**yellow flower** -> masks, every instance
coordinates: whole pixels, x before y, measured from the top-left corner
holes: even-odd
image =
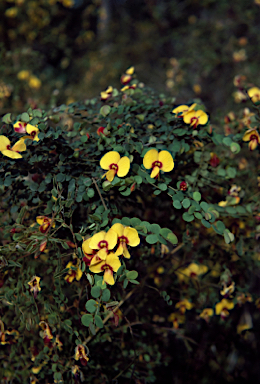
[[[27,138],[31,139],[31,140],[39,142],[38,141],[40,140],[38,136],[39,130],[38,128],[30,124],[27,124],[26,127],[26,132],[31,136],[25,136],[24,135],[23,140]]]
[[[39,89],[41,86],[41,80],[36,77],[37,76],[31,75],[33,76],[30,76],[28,81],[29,87],[35,89]]]
[[[254,103],[258,102],[259,100],[260,102],[260,89],[257,87],[253,87],[248,90],[248,94],[249,96],[253,102]]]
[[[131,67],[127,69],[125,73],[128,75],[133,75],[135,70],[134,66],[131,66]]]
[[[204,274],[208,271],[208,267],[205,265],[199,265],[195,263],[191,263],[189,266],[184,269],[180,270],[177,272],[176,273],[180,281],[187,280],[187,278],[197,278],[199,275]]]
[[[104,272],[104,274],[103,281],[108,284],[110,285],[114,285],[115,283],[113,272],[117,272],[121,265],[119,258],[113,253],[111,253],[107,255],[106,259],[99,262],[90,266],[89,268],[91,272],[96,273]]]
[[[227,317],[229,314],[228,310],[232,309],[234,308],[234,304],[233,301],[229,300],[228,300],[224,298],[224,299],[221,300],[221,302],[217,303],[215,307],[215,311],[216,315],[220,315],[223,318]]]
[[[100,161],[100,165],[102,169],[107,170],[109,170],[102,176],[105,177],[106,175],[107,180],[111,182],[114,178],[116,174],[119,177],[124,177],[129,172],[130,166],[130,162],[129,158],[125,156],[121,158],[120,157],[119,153],[115,151],[110,151],[103,156]]]
[[[227,286],[226,282],[223,283],[223,288],[220,292],[221,295],[224,296],[229,296],[234,292],[235,288],[235,283],[234,281],[229,285]]]
[[[155,149],[150,149],[145,155],[143,159],[143,164],[146,169],[151,169],[152,167],[152,171],[150,177],[153,178],[157,177],[160,171],[169,172],[174,168],[174,163],[173,159],[171,155],[168,151],[164,150],[159,152]]]
[[[183,121],[187,124],[191,124],[189,125],[196,129],[198,125],[205,125],[208,121],[208,116],[204,111],[200,110],[194,111],[193,110],[186,113],[185,113],[183,117]]]
[[[49,326],[45,321],[41,321],[39,324],[43,330],[40,334],[40,335],[43,339],[45,344],[50,344],[50,343],[53,338],[53,336],[51,330]]]
[[[212,317],[214,314],[214,312],[212,308],[206,308],[200,313],[199,317],[203,318],[206,322],[208,322],[210,317]]]
[[[249,148],[251,151],[255,149],[257,149],[256,148],[260,142],[260,136],[257,130],[255,129],[250,129],[246,131],[243,137],[243,141],[249,141]]]
[[[119,223],[115,223],[111,228],[113,230],[117,233],[119,245],[117,250],[115,253],[116,256],[119,256],[123,254],[124,257],[129,258],[131,257],[127,248],[127,245],[134,247],[135,247],[140,244],[140,239],[138,233],[135,229],[128,226],[126,226],[126,227]]]
[[[11,143],[9,139],[5,136],[4,135],[0,135],[0,151],[3,155],[13,159],[23,158],[21,154],[17,152],[22,152],[26,150],[26,146],[23,140],[21,139],[16,142],[11,149]]]
[[[15,132],[20,133],[25,133],[26,131],[26,127],[27,123],[19,121],[17,121],[13,126]]]
[[[185,316],[181,314],[178,312],[173,312],[175,313],[171,313],[168,318],[168,321],[173,322],[173,326],[176,330],[177,329],[179,328],[179,324],[183,324],[185,321]]]
[[[100,258],[101,260],[105,260],[109,251],[113,249],[116,246],[117,242],[118,235],[117,234],[113,229],[109,229],[108,232],[103,231],[99,232],[92,236],[92,237],[88,243],[88,247],[93,250],[97,250],[96,255],[97,256],[92,259],[91,264],[93,264],[99,260],[96,259]],[[87,244],[84,245],[85,249],[87,250]]]
[[[22,70],[17,74],[17,78],[20,80],[27,80],[30,76],[30,71],[26,70]]]
[[[52,228],[55,228],[55,223],[51,221],[53,220],[49,218],[44,216],[37,216],[36,219],[37,222],[40,226],[39,230],[43,233],[46,233],[52,222]]]
[[[83,274],[83,273],[79,267],[79,265],[80,263],[78,258],[73,259],[75,260],[69,262],[66,266],[66,268],[69,268],[69,270],[67,274],[64,279],[69,283],[72,283],[75,278],[78,282],[80,280]],[[78,268],[76,270],[72,269],[72,267]]]
[[[31,281],[28,282],[28,284],[30,287],[30,292],[32,292],[32,294],[33,292],[35,299],[39,291],[41,291],[41,288],[39,283],[40,281],[40,277],[36,276],[34,276]]]
[[[109,86],[106,90],[100,93],[101,97],[101,100],[104,101],[108,100],[112,95],[113,91],[113,87],[111,86]]]
[[[81,364],[84,366],[86,366],[89,359],[86,354],[85,350],[85,346],[79,343],[75,349],[75,357],[74,355],[75,360],[80,360]]]
[[[181,313],[182,314],[183,314],[188,310],[192,309],[194,305],[186,299],[184,299],[182,300],[177,303],[176,303],[175,307],[177,310],[178,308]]]
[[[87,238],[82,244],[82,249],[84,254],[83,261],[87,264],[85,265],[90,265],[90,263],[96,253],[96,251],[95,251],[89,247],[89,243],[91,240],[91,238]]]

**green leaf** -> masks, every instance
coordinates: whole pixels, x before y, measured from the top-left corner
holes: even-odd
[[[211,227],[211,224],[209,222],[204,219],[202,219],[201,222],[204,227],[209,228]]]
[[[101,298],[101,300],[105,302],[109,301],[110,297],[111,297],[111,293],[109,289],[104,289],[106,290],[103,290]]]
[[[97,305],[96,301],[92,299],[91,299],[87,301],[85,307],[86,305],[86,310],[91,313],[94,313],[96,311]]]
[[[209,205],[205,202],[201,202],[200,205],[204,212],[207,212],[209,208]]]
[[[89,329],[93,336],[94,335],[96,334],[95,327],[93,323],[94,322],[90,322],[89,327]]]
[[[91,296],[94,298],[98,298],[100,296],[101,292],[101,288],[97,286],[93,286],[95,287],[92,287],[91,292]]]
[[[201,220],[203,216],[200,214],[202,213],[196,212],[195,211],[194,215],[197,219]]]
[[[159,225],[157,224],[151,224],[150,229],[151,232],[155,234],[159,234],[161,229]]]
[[[87,327],[89,326],[92,321],[93,323],[93,315],[89,314],[85,314],[81,317],[81,321],[83,325]]]
[[[178,200],[174,200],[173,203],[174,208],[179,209],[183,208],[182,207],[181,202]]]
[[[87,191],[87,195],[90,199],[91,198],[95,195],[95,192],[93,188],[89,188]]]
[[[226,228],[224,223],[221,221],[217,221],[215,224],[218,230],[222,235],[225,229]]]
[[[232,142],[230,146],[230,149],[232,153],[236,154],[240,152],[241,148],[239,144],[235,142]]]
[[[185,212],[185,214],[184,212],[182,216],[183,220],[184,220],[188,222],[190,222],[194,220],[194,215],[189,215],[188,212]]]
[[[11,113],[9,113],[5,114],[2,118],[2,121],[7,124],[12,123]]]
[[[193,193],[193,199],[198,202],[201,200],[201,193],[196,191]]]
[[[98,328],[103,328],[103,322],[100,316],[99,315],[95,315],[94,320],[95,318],[95,323]]]
[[[100,110],[100,114],[104,117],[105,117],[110,113],[111,109],[112,108],[108,105],[103,105],[105,106],[102,106]]]
[[[178,243],[178,240],[176,235],[172,232],[170,232],[167,236],[167,238],[166,238],[168,241],[174,245]]]
[[[189,199],[187,198],[186,198],[182,201],[182,205],[185,209],[189,208],[189,207],[191,203]]]
[[[160,190],[165,191],[168,189],[167,184],[163,183],[159,183],[161,184],[158,184],[158,188],[160,188]]]
[[[154,244],[158,242],[158,238],[157,235],[153,234],[151,234],[146,237],[146,242],[150,244]]]
[[[28,123],[30,120],[29,114],[25,112],[21,114],[21,120],[24,122]]]
[[[127,272],[126,276],[128,280],[135,280],[138,276],[138,272],[136,271],[131,271]]]

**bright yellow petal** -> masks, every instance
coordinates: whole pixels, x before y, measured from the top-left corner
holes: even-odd
[[[4,135],[0,135],[0,151],[6,150],[8,145],[10,145],[11,144],[9,139],[5,136]]]
[[[114,272],[117,272],[121,265],[121,263],[118,257],[114,253],[110,253],[110,255],[109,253],[105,262],[108,265],[112,268]]]
[[[113,273],[110,269],[106,269],[104,273],[104,277],[103,278],[104,282],[110,285],[114,285],[115,283],[115,282],[114,278]]]
[[[155,149],[150,149],[145,155],[143,159],[143,164],[146,169],[148,169],[152,168],[152,164],[157,160],[158,160],[158,151]]]
[[[197,113],[197,115],[199,119],[199,124],[204,125],[208,122],[208,116],[204,111],[200,110],[198,110]]]
[[[14,151],[10,150],[3,150],[2,153],[3,155],[8,157],[14,159],[22,158],[22,155]]]
[[[259,95],[260,93],[260,89],[257,87],[253,87],[249,89],[248,92],[249,97],[251,98],[256,95]]]
[[[89,247],[89,243],[91,239],[90,237],[89,239],[85,240],[82,244],[83,253],[86,255],[91,255],[93,254],[93,250]]]
[[[124,244],[120,243],[115,253],[116,256],[120,256],[123,255],[124,250],[123,245]]]
[[[14,151],[21,152],[26,151],[26,144],[25,144],[23,139],[18,140],[13,146],[12,149]]]
[[[152,171],[151,175],[150,176],[151,178],[155,178],[159,173],[160,169],[158,166],[155,166]]]
[[[76,279],[78,282],[81,278],[83,274],[83,272],[78,268],[76,272]]]
[[[30,124],[27,124],[26,127],[26,132],[31,135],[32,132],[34,132],[38,133],[39,131],[39,129],[37,127]]]
[[[100,161],[100,165],[102,169],[108,170],[110,165],[113,164],[117,164],[119,161],[120,160],[120,156],[118,152],[114,151],[110,151],[103,156]]]
[[[124,177],[129,172],[130,166],[130,159],[127,157],[125,156],[121,158],[117,164],[118,166],[117,176],[120,177]]]
[[[140,244],[140,239],[137,230],[134,228],[129,227],[125,227],[124,234],[124,235],[128,240],[128,245],[134,247]]]
[[[112,182],[115,176],[116,172],[114,169],[112,169],[110,170],[103,175],[103,177],[106,176],[107,180],[111,182]]]
[[[128,68],[125,73],[129,75],[133,75],[135,69],[133,65],[132,67]]]
[[[124,257],[129,259],[131,256],[125,243],[123,245],[123,255]]]
[[[118,237],[117,233],[115,231],[111,229],[108,229],[110,230],[106,233],[105,238],[105,239],[108,243],[108,249],[111,250],[116,246]]]
[[[171,154],[167,151],[164,150],[159,152],[158,159],[162,164],[162,166],[161,170],[165,172],[170,172],[174,167],[174,162]]]
[[[94,250],[94,249],[98,249],[100,248],[99,245],[100,242],[105,239],[106,232],[104,231],[100,231],[102,232],[99,232],[93,235],[89,242],[89,247]]]
[[[107,248],[103,248],[99,250],[96,255],[98,257],[102,260],[106,260],[108,251],[107,252]]]
[[[110,228],[118,234],[118,238],[119,237],[123,236],[125,227],[120,223],[117,223],[115,224]]]
[[[102,271],[102,267],[104,266],[106,262],[104,261],[100,261],[100,263],[97,263],[89,266],[90,271],[94,273],[100,273]]]
[[[189,107],[186,105],[181,105],[172,110],[172,113],[177,114],[181,113],[185,111],[188,111]]]
[[[186,124],[190,124],[192,118],[195,117],[196,117],[195,111],[191,110],[193,111],[190,111],[183,116],[183,120]]]

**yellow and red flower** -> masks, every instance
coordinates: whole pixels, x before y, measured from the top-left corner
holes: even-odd
[[[145,155],[143,159],[143,164],[146,169],[151,169],[152,167],[152,171],[150,177],[152,178],[156,178],[159,174],[160,171],[166,172],[170,172],[174,167],[174,162],[172,156],[168,151],[164,150],[163,150],[159,152],[155,149],[150,149]]]
[[[22,155],[18,152],[22,152],[26,150],[26,146],[23,139],[18,140],[11,148],[11,143],[9,139],[5,136],[4,135],[0,135],[0,151],[3,155],[8,157],[14,159],[22,158]]]
[[[196,110],[198,111],[191,110],[183,115],[183,121],[187,124],[191,124],[189,125],[196,129],[198,126],[199,125],[205,125],[208,121],[208,116],[205,112],[201,110]]]
[[[34,298],[36,298],[39,291],[41,291],[41,288],[39,282],[40,284],[40,277],[36,276],[35,276],[31,279],[32,280],[28,282],[28,284],[30,287],[30,293],[31,291],[34,295]]]
[[[121,158],[118,152],[114,151],[110,151],[103,156],[100,161],[100,165],[102,169],[107,170],[109,170],[102,176],[105,177],[106,175],[107,180],[111,182],[114,178],[116,174],[119,177],[124,177],[129,172],[130,166],[130,160],[129,158],[125,156]]]
[[[195,108],[197,104],[195,103],[194,102],[191,106],[183,105],[181,105],[173,109],[172,112],[173,113],[177,115],[177,117],[182,117],[187,113],[191,111],[194,111],[194,107]]]
[[[26,132],[26,128],[25,130],[27,123],[19,121],[17,121],[13,126],[15,132],[20,133],[24,133]]]
[[[192,309],[194,305],[186,299],[184,299],[182,300],[177,303],[176,302],[175,308],[178,309],[179,309],[180,313],[183,314],[188,310]]]
[[[190,263],[189,266],[176,272],[177,275],[180,281],[188,281],[189,277],[190,278],[196,279],[199,275],[205,274],[208,271],[208,267],[205,265],[201,264],[199,265],[195,263]]]
[[[92,238],[87,238],[82,244],[82,248],[84,255],[83,260],[87,266],[89,266],[91,262],[91,261],[96,253],[97,252],[89,247],[89,243],[91,239]]]
[[[84,366],[86,366],[89,359],[86,354],[85,350],[85,346],[79,343],[75,349],[75,357],[74,355],[75,360],[80,360],[81,364]]]
[[[259,102],[260,100],[260,89],[257,87],[253,87],[248,90],[248,94],[251,99],[253,103]]]
[[[249,148],[251,151],[255,149],[260,143],[260,136],[257,130],[255,129],[248,129],[250,130],[246,131],[243,137],[243,141],[249,141]]]
[[[104,274],[103,281],[108,284],[110,285],[114,285],[115,283],[114,277],[113,273],[118,271],[121,265],[119,258],[115,254],[111,252],[107,256],[105,260],[101,260],[95,264],[89,266],[90,271],[94,273],[99,273],[104,272]]]
[[[173,324],[174,329],[178,329],[180,324],[183,324],[185,321],[185,317],[184,315],[179,313],[180,312],[173,312],[175,313],[171,313],[168,318],[168,321],[172,322]]]
[[[211,318],[214,314],[214,312],[212,308],[206,308],[200,313],[199,317],[203,318],[206,322],[209,322],[210,316]]]
[[[83,274],[83,273],[79,267],[80,263],[79,259],[75,257],[72,262],[71,260],[66,266],[69,270],[67,274],[64,279],[69,283],[72,283],[75,278],[78,282],[80,280]],[[74,269],[72,269],[72,267],[76,268],[76,270]]]
[[[109,229],[108,232],[102,231],[95,234],[90,238],[88,243],[85,243],[85,248],[88,253],[88,248],[95,250],[96,253],[94,258],[92,260],[90,265],[94,264],[100,260],[98,259],[105,260],[109,252],[110,251],[116,246],[117,242],[118,235],[117,234],[113,229]]]
[[[49,346],[53,337],[51,330],[49,326],[45,321],[41,321],[39,324],[41,327],[43,331],[40,332],[40,335],[43,339],[45,344]]]
[[[106,90],[100,93],[101,97],[101,100],[104,101],[105,101],[112,97],[113,89],[112,85],[111,87],[110,85]]]
[[[47,233],[46,232],[50,226],[51,224],[52,228],[55,228],[55,223],[49,218],[45,216],[37,216],[36,219],[37,222],[40,226],[39,230],[43,233]]]
[[[217,303],[215,307],[215,311],[216,315],[220,315],[222,319],[223,319],[229,316],[229,310],[234,308],[235,305],[233,301],[229,300],[228,300],[224,298],[224,299],[221,300],[221,302]]]
[[[115,223],[111,228],[113,230],[117,233],[118,237],[118,243],[119,243],[117,251],[115,253],[116,257],[122,255],[127,258],[131,258],[129,252],[127,248],[127,245],[134,247],[138,246],[140,242],[140,239],[137,230],[128,226],[126,226],[126,227],[119,223]]]

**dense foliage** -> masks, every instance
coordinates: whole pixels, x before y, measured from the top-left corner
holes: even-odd
[[[258,366],[259,348],[259,251],[256,241],[259,235],[258,169],[255,165],[260,141],[258,108],[260,89],[243,83],[244,79],[235,79],[249,106],[236,115],[225,116],[225,127],[213,126],[200,100],[177,106],[174,100],[145,87],[137,81],[132,66],[121,76],[122,90],[110,86],[94,99],[64,105],[48,110],[30,108],[19,115],[6,114],[2,120],[0,143],[1,208],[0,331],[2,369],[0,373],[2,383],[50,383],[105,382],[140,383],[160,382],[169,377],[181,383],[199,381],[214,383],[259,378]]]

